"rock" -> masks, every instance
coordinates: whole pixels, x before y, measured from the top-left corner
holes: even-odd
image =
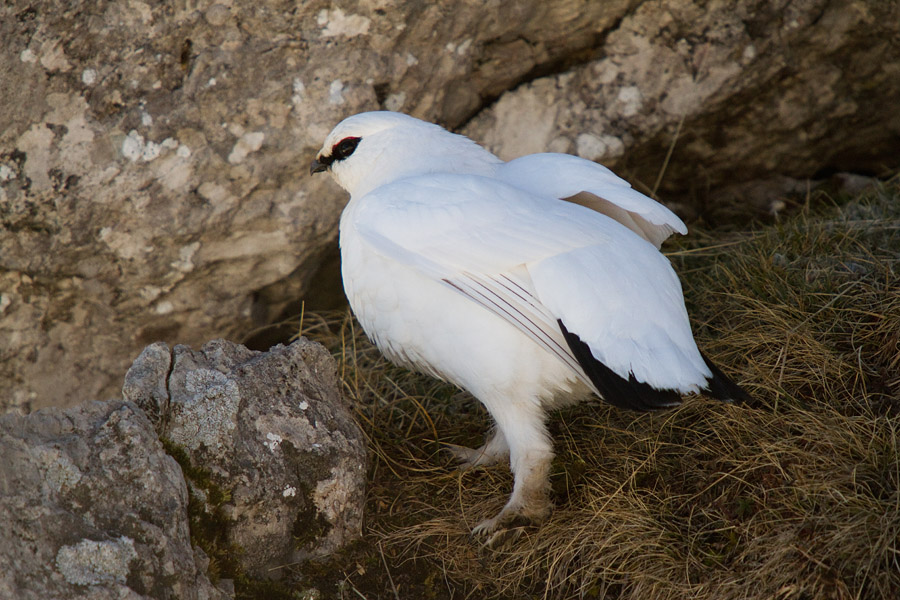
[[[146,347],[127,374],[123,395],[144,408],[155,420],[156,429],[168,448],[181,462],[201,514],[194,514],[195,535],[207,536],[204,542],[214,561],[218,552],[235,557],[240,563],[236,571],[264,577],[278,576],[277,567],[332,553],[361,534],[367,454],[364,439],[340,395],[333,359],[321,345],[302,339],[286,347],[280,345],[263,354],[224,340],[209,342],[197,351],[178,345],[170,352],[162,342]]]
[[[24,417],[11,414],[0,417],[0,552],[0,598],[23,600],[86,598],[222,599],[229,597],[211,584],[202,565],[202,552],[192,550],[187,521],[188,492],[177,463],[165,453],[145,415],[133,403],[121,402],[95,402],[67,410],[47,409]]]
[[[198,344],[214,336],[239,339],[276,319],[298,298],[307,297],[324,259],[333,256],[338,218],[345,196],[324,178],[309,179],[306,170],[312,155],[337,120],[365,109],[390,108],[459,128],[499,97],[499,101],[466,130],[507,156],[528,150],[570,151],[618,165],[651,188],[680,122],[680,135],[661,186],[667,198],[716,186],[774,174],[803,179],[822,167],[878,170],[896,165],[898,70],[895,15],[891,4],[816,0],[707,3],[699,0],[585,2],[578,0],[439,4],[390,0],[321,4],[235,0],[201,3],[46,1],[11,0],[0,5],[0,346],[0,410],[29,410],[115,396],[130,358],[151,342]]]
[[[250,0],[172,5],[158,2],[97,3],[89,0],[11,1],[0,4],[0,284],[0,409],[25,412],[49,405],[73,405],[87,398],[115,398],[131,357],[155,340],[198,345],[214,336],[239,338],[279,317],[284,308],[308,291],[324,257],[333,252],[344,195],[324,178],[308,178],[308,162],[334,124],[346,115],[383,106],[456,125],[478,109],[483,97],[501,92],[538,64],[592,44],[597,28],[613,22],[624,0],[604,6],[570,0],[550,6],[543,2],[497,3],[481,12],[472,10],[448,18],[447,7],[400,1],[344,3],[341,8],[312,3],[262,3]]]
[[[822,181],[802,180],[781,176],[777,176],[772,178],[756,180],[723,186],[717,189],[711,196],[714,202],[724,210],[728,207],[741,207],[737,211],[746,214],[748,205],[754,207],[758,210],[765,209],[770,216],[777,217],[787,208],[788,204],[801,205],[808,200],[810,193],[822,185]]]
[[[900,92],[900,53],[890,41],[899,31],[895,5],[856,1],[805,0],[789,4],[775,0],[748,3],[736,0],[712,3],[695,0],[678,0],[661,3],[642,3],[605,37],[596,57],[568,71],[549,74],[502,94],[494,106],[480,113],[463,131],[506,159],[537,151],[571,152],[616,168],[648,192],[666,165],[659,189],[664,199],[676,200],[694,195],[715,203],[727,202],[727,194],[706,196],[708,191],[732,184],[784,176],[799,179],[811,178],[824,169],[885,171],[878,164],[897,166],[896,144],[900,130],[900,111],[883,109],[895,105]],[[747,212],[769,213],[773,198],[761,198]]]

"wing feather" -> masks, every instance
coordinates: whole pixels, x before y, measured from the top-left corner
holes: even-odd
[[[668,208],[634,189],[628,183],[600,164],[571,155],[552,153],[539,153],[521,157],[499,166],[495,175],[499,180],[539,196],[560,198],[584,206],[613,218],[659,248],[663,241],[673,233],[687,234],[687,229],[683,222]]]
[[[554,318],[527,290],[504,274],[493,277],[480,276],[465,272],[461,277],[454,280],[444,279],[444,282],[518,327],[534,341],[556,356],[574,371],[587,386],[593,387],[589,377],[580,377],[579,362],[567,344],[559,329],[554,326]]]
[[[551,198],[540,198],[491,178],[443,174],[408,178],[381,187],[351,203],[352,225],[373,250],[428,275],[508,321],[569,366],[580,380],[602,396],[560,328],[559,321],[590,348],[590,353],[620,377],[662,389],[696,392],[710,374],[694,344],[677,277],[666,259],[653,246],[608,217],[583,207]]]

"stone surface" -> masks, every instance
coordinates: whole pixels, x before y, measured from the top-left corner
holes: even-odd
[[[177,463],[164,452],[147,417],[132,403],[95,402],[74,408],[41,410],[25,417],[11,414],[0,417],[0,586],[0,598],[23,600],[144,598],[165,599],[223,599],[228,596],[213,586],[205,574],[205,558],[191,547],[187,515],[188,493]]]
[[[483,142],[504,159],[549,149],[576,154],[618,169],[646,191],[654,188],[661,169],[667,164],[659,189],[663,198],[711,200],[713,205],[727,205],[731,197],[708,192],[727,185],[778,176],[809,178],[820,172],[855,169],[878,173],[900,166],[900,111],[883,109],[895,105],[900,94],[900,4],[835,0],[703,1],[643,2],[604,38],[598,57],[568,71],[539,78],[506,93],[465,127],[464,133]],[[765,214],[770,197],[755,199],[755,210]],[[666,155],[675,142],[668,164]],[[693,209],[708,209],[698,202]]]
[[[11,0],[0,5],[0,263],[0,409],[28,410],[115,395],[130,358],[154,340],[198,344],[213,337],[238,338],[278,316],[286,305],[307,291],[324,255],[332,251],[344,196],[324,178],[308,178],[308,162],[332,126],[348,114],[384,106],[457,125],[478,108],[485,94],[498,94],[536,66],[592,44],[597,32],[614,21],[625,0],[609,3],[495,3],[482,12],[454,2],[430,3],[390,0],[342,4],[249,1],[175,3]]]
[[[499,96],[499,101],[466,130],[507,156],[537,150],[570,151],[617,165],[651,188],[679,123],[683,126],[662,185],[668,201],[681,191],[698,206],[708,188],[773,174],[803,179],[822,167],[876,170],[896,166],[898,76],[896,3],[825,0],[587,2],[580,0],[473,3],[452,1],[374,0],[330,4],[233,0],[168,3],[151,0],[120,2],[11,0],[0,5],[0,330],[0,409],[27,410],[115,396],[129,359],[154,340],[195,344],[214,337],[240,338],[275,319],[296,299],[308,296],[324,259],[333,255],[338,215],[346,198],[325,179],[307,177],[309,159],[334,123],[351,113],[382,107],[460,127]]]
[[[152,416],[161,438],[182,463],[192,492],[205,515],[191,515],[198,526],[195,535],[212,535],[204,542],[225,549],[240,561],[240,570],[259,576],[278,576],[277,567],[333,552],[361,534],[367,452],[362,434],[341,398],[333,359],[321,345],[302,339],[286,347],[280,345],[263,354],[224,340],[210,341],[199,350],[177,345],[171,352],[163,342],[148,346],[129,370],[123,391],[126,398],[142,406]],[[210,532],[203,532],[203,523],[210,525]]]

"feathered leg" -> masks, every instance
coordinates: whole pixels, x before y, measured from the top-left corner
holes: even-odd
[[[549,473],[553,454],[551,441],[545,424],[545,414],[537,402],[517,405],[508,402],[493,406],[486,404],[509,447],[510,466],[514,476],[514,487],[510,498],[499,514],[478,524],[472,531],[477,535],[490,534],[520,518],[535,523],[542,521],[549,515],[551,508],[549,496]]]

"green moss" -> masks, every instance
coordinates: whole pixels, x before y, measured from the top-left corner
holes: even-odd
[[[188,513],[191,538],[191,543],[198,546],[206,553],[210,560],[208,575],[214,583],[223,578],[236,579],[243,575],[239,560],[243,551],[240,546],[228,541],[228,532],[232,522],[225,514],[223,506],[231,497],[231,491],[223,489],[214,482],[211,471],[193,464],[185,449],[162,437],[161,439],[165,451],[178,462],[187,481],[189,494]],[[205,500],[197,493],[198,489],[205,496]]]
[[[318,510],[312,502],[309,502],[305,508],[299,511],[292,528],[292,535],[297,548],[301,549],[320,538],[328,533],[332,526]],[[304,490],[305,497],[310,498],[309,490]]]
[[[302,549],[307,545],[326,535],[332,526],[324,516],[317,509],[314,503],[312,490],[307,486],[301,484],[299,491],[305,502],[304,508],[300,509],[292,527],[292,533],[296,549]],[[301,451],[288,441],[284,440],[281,447],[287,461],[298,470],[298,481],[317,481],[328,477],[330,473],[330,460],[326,457],[317,457]]]
[[[235,586],[235,596],[237,600],[292,599],[299,597],[282,583],[250,577],[241,566],[242,547],[230,541],[228,533],[234,521],[225,514],[224,506],[232,497],[231,491],[216,484],[211,471],[193,463],[184,448],[165,438],[160,438],[165,451],[178,462],[187,481],[189,497],[188,510],[191,543],[201,548],[209,558],[208,576],[214,584],[221,579],[233,579]]]

